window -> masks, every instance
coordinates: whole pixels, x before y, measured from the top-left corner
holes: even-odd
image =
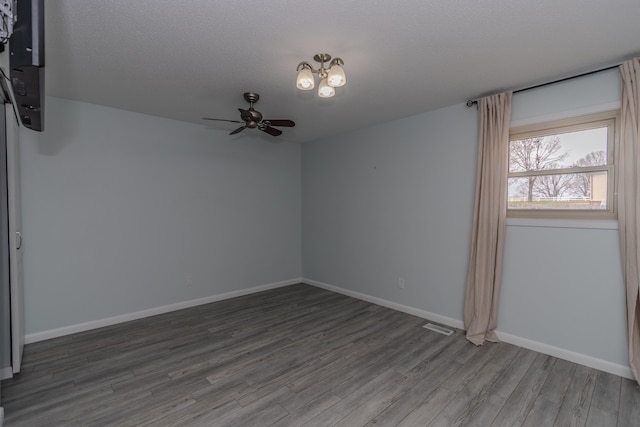
[[[570,218],[612,218],[614,214],[614,174],[613,153],[617,112],[611,112],[572,119],[511,129],[509,147],[508,195],[507,213],[511,217]]]

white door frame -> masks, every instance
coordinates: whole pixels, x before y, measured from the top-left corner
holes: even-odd
[[[9,223],[9,245],[11,307],[12,363],[13,374],[20,371],[22,355],[24,346],[24,301],[22,251],[24,244],[22,236],[21,217],[19,135],[18,123],[12,104],[5,104],[6,127],[7,165],[7,176]]]

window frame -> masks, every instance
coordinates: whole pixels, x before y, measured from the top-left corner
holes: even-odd
[[[533,218],[556,219],[617,219],[616,206],[616,181],[615,148],[617,144],[620,110],[616,110],[593,114],[585,115],[564,119],[510,128],[508,153],[510,153],[511,141],[537,137],[541,137],[598,128],[607,127],[607,164],[602,166],[574,167],[555,169],[547,169],[535,171],[509,172],[509,156],[507,160],[507,187],[510,178],[517,178],[533,176],[540,176],[607,171],[607,209],[590,210],[586,209],[510,209],[507,202],[507,218]]]

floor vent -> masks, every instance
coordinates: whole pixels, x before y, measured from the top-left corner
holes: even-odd
[[[444,335],[449,336],[454,333],[454,331],[431,323],[428,323],[422,327],[439,333],[440,333]]]

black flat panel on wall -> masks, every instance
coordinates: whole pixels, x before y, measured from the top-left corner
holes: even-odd
[[[10,78],[21,123],[26,127],[41,132],[44,128],[43,120],[44,114],[44,0],[17,0],[17,20],[9,42],[10,54]]]

